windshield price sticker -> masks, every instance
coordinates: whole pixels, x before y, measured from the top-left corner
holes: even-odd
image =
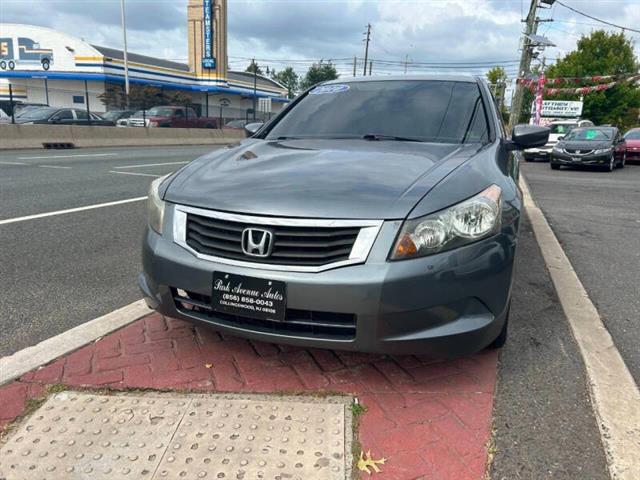
[[[329,94],[344,92],[350,89],[349,85],[343,84],[333,84],[329,85],[322,85],[315,88],[309,92],[310,95]]]

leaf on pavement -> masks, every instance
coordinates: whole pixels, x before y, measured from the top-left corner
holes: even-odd
[[[386,461],[384,457],[378,460],[373,459],[371,456],[371,452],[369,451],[365,454],[361,451],[357,466],[360,471],[364,471],[371,476],[371,472],[370,468],[376,473],[380,473],[381,471],[378,467],[378,465],[384,465]]]

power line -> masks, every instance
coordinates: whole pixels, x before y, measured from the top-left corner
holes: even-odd
[[[596,17],[578,10],[566,4],[559,0],[556,0],[556,4],[557,3],[570,10],[578,14],[596,21],[611,26],[624,30],[633,31],[631,32],[640,33],[640,30],[635,29],[619,25],[613,23]]]

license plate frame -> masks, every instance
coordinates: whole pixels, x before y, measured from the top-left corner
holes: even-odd
[[[214,271],[212,277],[212,284],[211,307],[214,312],[219,312],[262,320],[285,321],[286,317],[287,295],[287,286],[286,282],[218,271]]]

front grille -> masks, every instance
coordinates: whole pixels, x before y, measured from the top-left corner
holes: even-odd
[[[346,341],[355,339],[356,329],[356,315],[352,314],[291,309],[286,309],[285,321],[255,319],[248,317],[213,311],[211,307],[211,297],[191,292],[185,292],[172,288],[171,290],[177,310],[182,314],[226,326],[236,327],[257,332],[304,337]]]
[[[571,149],[567,148],[566,147],[565,152],[569,154],[582,155],[587,155],[592,153],[593,151],[594,150],[578,149]]]
[[[214,218],[188,213],[186,225],[186,244],[200,254],[249,262],[299,266],[321,266],[348,260],[361,227],[345,227],[289,226],[276,225],[270,226],[252,224]],[[242,247],[242,231],[250,227],[270,230],[273,234],[273,249],[271,255],[266,258],[255,257],[244,254]]]
[[[145,121],[142,119],[129,119],[129,126],[140,127],[144,127],[145,125]]]

